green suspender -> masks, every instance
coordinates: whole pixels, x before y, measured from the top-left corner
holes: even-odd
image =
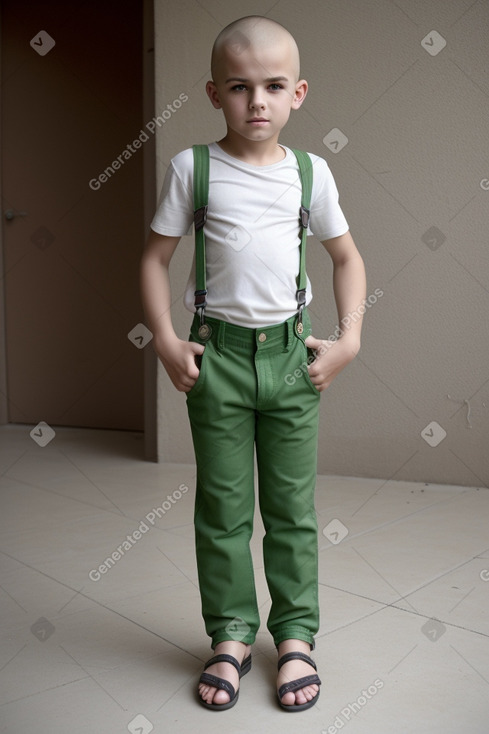
[[[299,274],[297,278],[297,291],[296,295],[298,306],[298,319],[296,328],[299,334],[303,333],[302,312],[306,302],[306,291],[307,279],[305,263],[306,261],[306,252],[307,230],[310,213],[310,204],[312,189],[313,176],[312,163],[309,155],[305,152],[294,149],[292,149],[297,159],[302,188],[302,194],[299,220],[300,228],[300,259]]]
[[[195,241],[195,260],[196,282],[195,299],[194,303],[196,312],[200,312],[200,322],[199,335],[204,339],[210,336],[210,327],[204,323],[204,312],[207,304],[205,244],[204,227],[207,218],[209,183],[209,150],[207,145],[193,145],[194,164],[193,185]]]
[[[196,282],[195,299],[194,304],[197,312],[200,312],[200,324],[199,335],[204,339],[208,338],[211,332],[210,327],[205,324],[204,313],[207,304],[205,244],[204,227],[207,218],[209,181],[209,150],[207,145],[193,145],[194,165],[193,187],[194,207]],[[297,159],[302,188],[301,208],[299,212],[300,236],[300,259],[299,274],[297,278],[297,298],[299,315],[297,329],[300,334],[303,330],[302,319],[302,311],[306,302],[306,288],[307,280],[305,264],[307,230],[310,213],[309,209],[312,189],[313,174],[310,156],[306,152],[292,149]]]

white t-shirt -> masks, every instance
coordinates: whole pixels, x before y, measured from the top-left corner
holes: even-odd
[[[254,328],[259,328],[285,321],[297,312],[296,281],[299,269],[299,210],[301,202],[301,186],[297,161],[293,152],[284,146],[285,159],[268,166],[255,166],[236,159],[223,151],[217,143],[210,143],[210,162],[208,218],[204,228],[206,245],[207,299],[206,315],[238,325]],[[157,234],[179,237],[191,233],[193,223],[193,155],[191,147],[179,153],[172,160],[165,176],[158,207],[150,226]],[[310,211],[309,231],[321,241],[344,234],[349,228],[338,201],[338,192],[331,172],[325,160],[310,153],[313,166],[313,183]],[[187,309],[194,312],[195,256],[183,301]],[[312,299],[311,286],[307,279],[307,304]]]

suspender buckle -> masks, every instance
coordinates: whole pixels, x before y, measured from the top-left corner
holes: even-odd
[[[194,306],[197,313],[199,313],[200,319],[200,329],[205,325],[205,317],[204,319],[205,312],[205,308],[207,304],[206,296],[207,294],[207,290],[196,290],[194,294]]]
[[[299,222],[302,229],[307,229],[309,224],[310,212],[310,210],[301,205],[300,209],[300,213]]]
[[[194,301],[194,305],[196,309],[202,309],[202,313],[207,304],[206,298],[207,290],[204,290],[196,290],[194,294],[195,297]]]
[[[300,311],[303,311],[302,310],[306,303],[306,290],[305,288],[303,289],[298,289],[296,293],[296,297],[298,305]]]
[[[194,295],[195,295],[194,305],[197,313],[199,311],[200,321],[198,332],[199,338],[203,341],[207,341],[211,335],[212,331],[210,325],[205,322],[205,308],[207,304],[206,298],[207,290],[197,290]]]
[[[206,222],[207,218],[208,207],[209,206],[205,205],[194,211],[194,222],[195,230],[197,231],[203,228]]]

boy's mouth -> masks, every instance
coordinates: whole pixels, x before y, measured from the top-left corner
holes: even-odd
[[[262,125],[269,122],[269,120],[265,118],[253,118],[247,121],[248,124],[258,125]]]

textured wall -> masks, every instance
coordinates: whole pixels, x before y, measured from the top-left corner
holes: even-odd
[[[217,140],[225,132],[221,113],[213,109],[205,94],[211,44],[220,29],[233,20],[247,14],[266,14],[285,25],[295,35],[302,54],[302,76],[309,80],[310,92],[301,110],[293,113],[280,141],[325,156],[337,181],[341,203],[367,267],[368,294],[383,293],[367,310],[361,353],[322,396],[319,471],[325,473],[482,486],[488,485],[489,403],[489,287],[488,223],[489,201],[487,36],[489,5],[485,0],[323,0],[252,2],[213,0],[172,0],[155,4],[156,110],[159,114],[183,94],[189,98],[164,121],[157,133],[158,191],[171,156],[194,143]],[[177,394],[161,368],[158,381],[159,459],[185,462],[194,460],[183,394]],[[315,336],[328,337],[337,323],[331,283],[332,264],[317,239],[309,238],[308,267],[315,295],[311,308]],[[181,301],[192,253],[192,238],[182,238],[172,266],[175,327],[183,339],[188,333],[189,316]]]

